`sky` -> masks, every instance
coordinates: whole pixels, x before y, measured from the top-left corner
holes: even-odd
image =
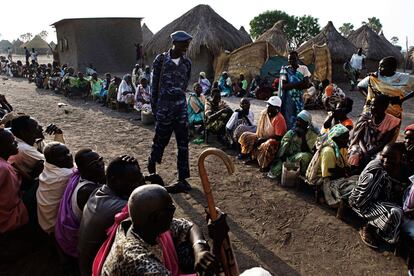
[[[294,1],[268,0],[240,1],[208,0],[202,1],[176,0],[174,6],[172,1],[151,0],[147,1],[129,0],[110,1],[106,0],[98,1],[73,0],[69,1],[52,1],[48,0],[36,1],[20,0],[16,1],[2,1],[1,7],[3,12],[0,17],[0,39],[6,39],[11,41],[18,38],[21,34],[29,32],[37,34],[44,30],[49,32],[48,42],[56,40],[56,33],[51,24],[65,18],[102,17],[143,17],[143,21],[154,33],[198,4],[208,4],[220,15],[238,29],[243,25],[246,30],[250,29],[249,22],[257,15],[267,10],[281,10],[295,16],[311,15],[319,19],[321,27],[325,26],[328,21],[332,21],[337,29],[345,22],[351,22],[357,28],[361,26],[361,21],[367,21],[367,18],[375,16],[381,20],[385,36],[389,39],[396,35],[399,39],[399,43],[405,50],[406,36],[410,45],[414,45],[414,23],[413,18],[414,0],[364,0],[326,1],[320,0],[298,0]]]

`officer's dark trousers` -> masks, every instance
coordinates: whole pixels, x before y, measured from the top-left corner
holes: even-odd
[[[174,132],[177,144],[178,152],[177,161],[178,179],[183,180],[190,176],[189,171],[189,154],[188,145],[189,141],[188,134],[188,122],[187,105],[185,95],[183,95],[178,99],[171,99],[163,97],[158,101],[156,116],[155,135],[153,141],[149,162],[157,163],[161,163],[162,158],[165,148],[168,144],[172,134]]]

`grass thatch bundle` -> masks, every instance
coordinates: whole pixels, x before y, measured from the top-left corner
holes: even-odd
[[[363,52],[366,56],[367,60],[378,61],[385,57],[389,56],[393,56],[401,62],[403,59],[401,52],[385,38],[382,38],[376,33],[367,25],[364,25],[349,35],[348,39],[358,48],[362,48]]]
[[[159,53],[166,51],[171,45],[171,41],[170,34],[178,30],[184,30],[194,37],[186,54],[191,58],[195,58],[200,51],[201,47],[204,46],[214,55],[218,55],[223,50],[227,50],[231,51],[241,46],[251,42],[233,26],[218,14],[208,5],[198,5],[183,15],[164,27],[158,32],[152,38],[145,46],[145,50],[148,56],[152,57]]]
[[[268,30],[258,37],[256,41],[266,41],[272,44],[279,53],[279,54],[283,56],[287,55],[288,51],[288,42],[286,38],[286,36],[283,30],[285,23],[282,19],[273,25],[273,27]]]
[[[281,55],[269,42],[265,41],[258,41],[253,43],[243,46],[235,50],[229,54],[224,54],[220,56],[220,62],[217,63],[215,69],[215,78],[218,79],[219,75],[224,71],[228,72],[230,77],[235,79],[239,78],[239,74],[243,74],[248,81],[249,81],[257,75],[260,75],[260,70],[265,62],[272,56]]]
[[[302,51],[298,52],[301,61],[305,64],[312,64],[315,66],[315,70],[313,73],[313,78],[322,81],[325,79],[332,81],[332,65],[330,53],[329,49],[326,44],[322,45],[315,45],[311,48],[307,48]]]

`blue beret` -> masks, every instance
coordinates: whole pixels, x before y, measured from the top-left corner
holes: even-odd
[[[182,31],[175,31],[169,36],[171,37],[173,41],[187,41],[192,39],[192,36],[187,33],[188,32]]]

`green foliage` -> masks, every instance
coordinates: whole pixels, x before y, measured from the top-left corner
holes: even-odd
[[[276,10],[271,11],[266,11],[255,17],[250,21],[250,32],[251,36],[255,39],[273,26],[276,22],[280,20],[284,20],[286,25],[285,24],[285,29],[296,29],[295,22],[296,24],[294,17],[289,15],[282,11]]]
[[[320,26],[317,19],[309,15],[305,15],[300,17],[292,16],[282,11],[276,10],[264,12],[253,18],[250,22],[250,33],[254,39],[258,37],[273,26],[277,21],[281,20],[285,21],[284,31],[291,47],[296,47],[317,34],[320,30]]]
[[[305,15],[300,17],[296,17],[297,22],[297,27],[294,35],[291,42],[293,42],[296,47],[300,46],[300,45],[316,35],[320,32],[320,26],[318,22],[318,19],[313,17],[309,15]]]
[[[341,34],[345,37],[349,36],[350,34],[354,29],[354,25],[350,23],[344,23],[340,28],[339,26],[339,30]]]
[[[20,39],[24,42],[30,41],[31,40],[33,36],[32,33],[27,33],[20,35]]]
[[[391,42],[394,46],[395,45],[399,42],[399,38],[395,36],[391,37]]]
[[[42,31],[38,34],[41,38],[45,40],[47,37],[48,36],[48,32],[45,30]]]
[[[374,32],[379,33],[382,29],[382,25],[379,18],[373,17],[370,18],[369,17],[367,22],[365,21],[362,22],[363,25],[368,25]]]

